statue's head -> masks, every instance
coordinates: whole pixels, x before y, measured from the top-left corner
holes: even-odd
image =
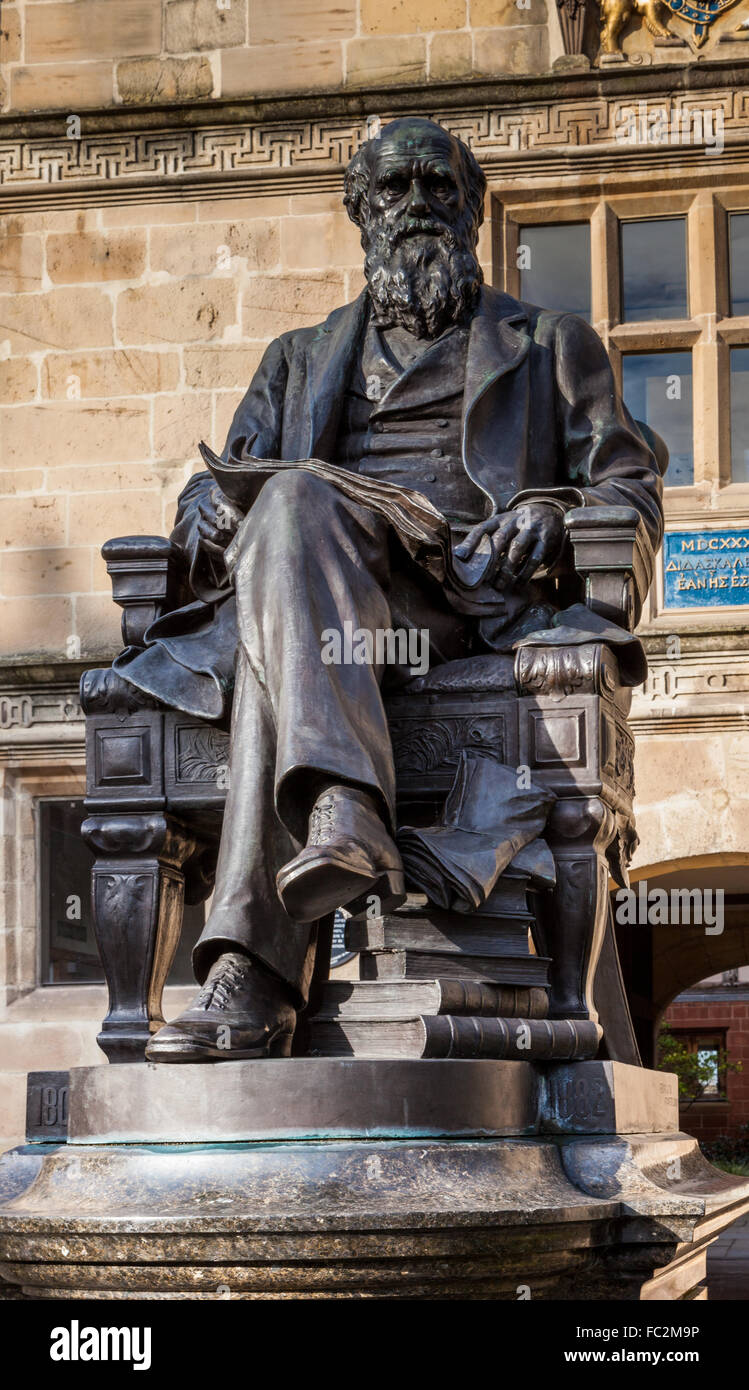
[[[370,296],[377,321],[384,325],[399,323],[421,337],[434,337],[474,309],[482,277],[475,253],[487,182],[473,154],[463,143],[434,122],[421,118],[402,118],[385,125],[377,136],[363,144],[348,166],[344,181],[344,203],[352,220],[360,227]]]

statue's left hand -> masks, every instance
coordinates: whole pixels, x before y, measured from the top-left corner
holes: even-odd
[[[536,571],[551,567],[559,557],[565,536],[563,512],[557,507],[540,502],[527,502],[512,510],[494,515],[476,526],[456,549],[456,555],[463,560],[471,557],[483,535],[491,536],[493,554],[485,575],[487,583],[493,579],[500,587],[517,588],[529,581]]]

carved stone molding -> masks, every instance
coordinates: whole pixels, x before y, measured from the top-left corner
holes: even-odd
[[[71,194],[80,202],[126,197],[136,202],[153,196],[200,196],[209,185],[212,193],[246,190],[267,193],[293,186],[300,191],[338,188],[347,161],[367,132],[364,117],[340,117],[141,131],[96,132],[71,141],[64,134],[0,139],[0,206],[59,205]],[[518,159],[568,155],[570,148],[589,160],[599,149],[609,165],[613,156],[626,164],[674,158],[705,158],[702,148],[630,147],[618,140],[628,110],[643,103],[671,114],[686,106],[693,111],[705,107],[722,110],[726,142],[724,162],[733,144],[749,142],[749,85],[716,87],[647,93],[590,91],[568,99],[552,89],[547,97],[458,110],[435,108],[427,112],[470,145],[488,173],[517,172]]]

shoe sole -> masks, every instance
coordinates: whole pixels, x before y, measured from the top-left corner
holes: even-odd
[[[219,1049],[210,1044],[186,1037],[180,1042],[159,1045],[158,1049],[151,1050],[148,1044],[145,1051],[146,1060],[155,1063],[184,1064],[189,1063],[228,1062],[232,1061],[290,1057],[293,1037],[293,1033],[284,1033],[275,1038],[271,1043],[264,1047],[241,1049]]]
[[[357,873],[344,863],[338,863],[327,855],[315,860],[308,860],[303,867],[288,874],[282,869],[276,877],[277,891],[287,915],[297,922],[306,923],[317,921],[341,908],[358,913],[367,911],[371,905],[368,899],[379,898],[377,916],[400,905],[406,898],[404,874],[402,870],[391,870],[381,875],[371,876]]]

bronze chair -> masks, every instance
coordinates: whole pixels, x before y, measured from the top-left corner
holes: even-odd
[[[347,943],[361,954],[361,984],[328,980],[331,923],[320,924],[315,986],[293,1050],[356,1055],[401,1055],[406,1044],[423,1056],[575,1057],[601,1055],[637,1062],[638,1056],[619,968],[608,904],[609,874],[622,884],[636,839],[633,821],[633,739],[626,726],[632,691],[622,683],[615,649],[599,641],[576,646],[522,647],[512,655],[486,655],[440,665],[388,698],[387,707],[396,764],[399,818],[427,825],[449,790],[463,748],[486,747],[511,767],[525,767],[557,796],[546,833],[556,866],[556,887],[526,897],[527,912],[490,903],[475,917],[437,912],[417,898],[386,920],[349,922]],[[227,728],[151,702],[133,687],[103,705],[86,699],[85,676],[81,698],[87,717],[87,817],[82,831],[95,856],[92,889],[94,924],[109,991],[109,1009],[97,1041],[111,1062],[141,1061],[148,1036],[162,1024],[162,992],[180,936],[183,903],[200,903],[210,895],[221,827],[229,752]],[[565,603],[581,599],[592,611],[632,632],[653,575],[654,556],[642,523],[632,508],[573,509],[566,517],[574,558],[574,576],[566,582]],[[151,621],[183,602],[185,583],[180,552],[164,537],[113,538],[103,548],[126,645],[139,646]],[[417,1043],[392,1024],[406,1017],[420,1025]],[[439,987],[429,1003],[417,986],[425,980]],[[412,987],[412,1005],[404,997],[405,981]],[[605,1031],[601,1046],[596,1005]]]

